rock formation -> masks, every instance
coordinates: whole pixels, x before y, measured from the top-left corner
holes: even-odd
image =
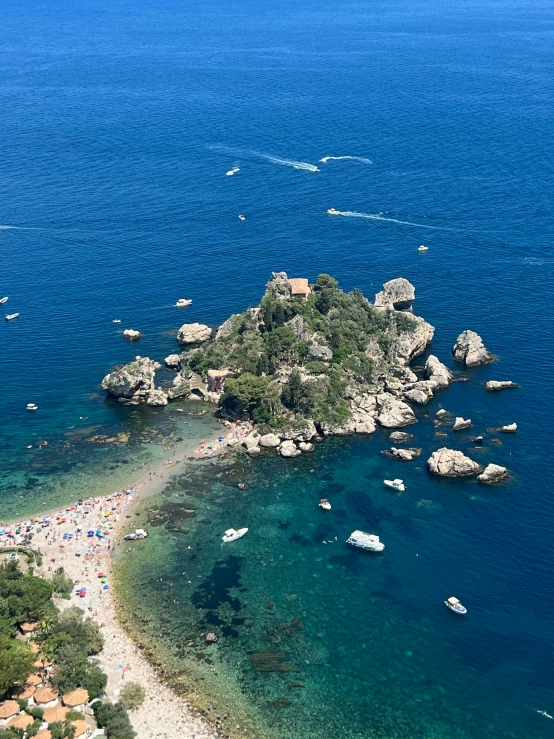
[[[435,414],[435,418],[441,420],[449,416],[449,412],[445,409],[441,409]]]
[[[209,326],[199,323],[194,323],[190,324],[183,324],[178,331],[177,337],[177,341],[182,344],[198,344],[206,342],[211,338],[212,330]]]
[[[306,360],[308,362],[315,361],[326,362],[331,360],[333,356],[332,350],[328,346],[317,344],[319,343],[313,343],[308,349]]]
[[[480,482],[488,484],[494,483],[503,479],[508,476],[507,469],[504,467],[490,463],[492,464],[488,464],[484,471],[477,478]]]
[[[476,474],[482,469],[479,464],[463,454],[461,451],[454,450],[444,447],[432,453],[431,457],[427,461],[428,467],[431,473],[441,476],[450,477],[457,477],[468,476]]]
[[[273,433],[269,433],[259,437],[258,442],[259,446],[266,448],[275,448],[279,446],[281,442],[280,438],[275,434]]]
[[[511,381],[502,381],[490,380],[485,383],[484,386],[487,391],[497,391],[509,388],[517,388],[520,386],[516,383]]]
[[[105,376],[102,382],[102,387],[110,396],[122,399],[133,400],[137,402],[146,402],[149,395],[154,388],[156,367],[159,365],[149,358],[137,356],[135,360],[124,366],[117,369]]]
[[[413,435],[407,432],[395,431],[390,434],[389,440],[395,443],[403,443],[408,441],[413,438]]]
[[[174,378],[171,386],[168,391],[168,397],[170,401],[178,398],[184,398],[189,396],[191,392],[191,384],[190,379],[192,374],[188,368],[185,368],[178,373]]]
[[[517,426],[516,422],[511,424],[505,425],[497,429],[498,432],[507,433],[515,433],[517,430]]]
[[[384,452],[388,455],[399,459],[405,461],[410,461],[417,457],[421,454],[421,449],[417,448],[412,448],[400,449],[395,447],[391,447],[391,449]]]
[[[168,404],[168,396],[163,390],[159,388],[154,388],[149,394],[146,399],[146,403],[151,406],[164,406]]]
[[[453,379],[453,375],[443,363],[439,361],[437,357],[433,355],[429,355],[426,361],[423,374],[424,378],[433,383],[434,389],[445,388],[449,386]]]
[[[165,358],[165,364],[168,368],[178,370],[180,367],[180,355],[176,354],[171,354]]]
[[[279,452],[281,456],[289,458],[299,456],[301,452],[292,440],[286,440],[281,443],[279,447]]]
[[[123,332],[123,337],[130,340],[137,340],[141,338],[142,334],[138,331],[131,329],[125,329]]]
[[[482,338],[476,333],[470,330],[466,330],[459,335],[454,346],[452,351],[455,360],[464,363],[467,367],[482,365],[492,362],[495,358],[493,354],[488,351],[484,345]]]
[[[415,423],[417,420],[411,407],[388,393],[383,393],[376,396],[378,412],[376,419],[379,424],[387,428],[398,428]]]
[[[415,299],[415,288],[406,278],[397,278],[384,283],[382,291],[376,294],[374,304],[376,308],[393,308],[396,310],[411,310],[412,303]]]
[[[463,419],[463,417],[456,417],[455,422],[453,426],[453,431],[457,431],[466,429],[471,427],[472,424],[470,419]]]

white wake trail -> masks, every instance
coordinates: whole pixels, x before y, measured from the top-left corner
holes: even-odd
[[[372,160],[368,159],[368,158],[350,155],[345,155],[341,156],[326,156],[319,160],[326,165],[329,161],[352,160],[357,161],[366,164],[373,164]]]
[[[363,213],[352,211],[338,211],[334,209],[330,209],[326,212],[330,215],[348,217],[361,218],[363,219],[390,222],[397,224],[433,230],[452,230],[447,228],[412,222],[386,217],[380,214]]]
[[[320,170],[317,166],[310,163],[282,158],[266,154],[255,152],[251,153],[262,158],[272,163],[284,166],[288,166],[298,170],[303,170],[313,172],[319,172]]]

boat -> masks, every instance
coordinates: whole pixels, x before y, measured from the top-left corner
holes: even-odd
[[[112,323],[116,323],[117,324],[121,323],[121,320],[119,319],[114,319],[113,318]]]
[[[248,528],[243,528],[236,530],[232,528],[226,530],[224,535],[221,540],[225,543],[229,543],[237,540],[244,536],[248,532]]]
[[[239,167],[235,167],[230,170],[226,172],[226,176],[232,176],[239,172],[240,170],[240,168]]]
[[[9,298],[8,297],[4,297],[0,299],[0,305],[7,303]]]
[[[545,711],[543,710],[537,709],[536,712],[541,715],[549,719],[554,719],[554,717]]]
[[[238,219],[243,222],[247,219],[246,218],[243,214],[239,214]]]
[[[319,508],[323,509],[324,510],[331,510],[332,507],[330,503],[327,498],[322,498],[319,503]]]
[[[418,251],[423,252],[427,251],[428,249],[429,248],[425,245],[421,245],[418,247]]]
[[[396,490],[400,492],[404,492],[406,488],[403,482],[403,480],[399,479],[390,480],[384,479],[384,485],[388,487]]]
[[[14,320],[15,319],[19,317],[20,313],[15,313],[13,314],[8,314],[5,316],[5,320],[8,321]]]
[[[175,304],[176,307],[186,307],[193,303],[192,299],[178,299],[176,303]]]
[[[380,540],[378,535],[370,534],[356,529],[350,536],[345,543],[353,547],[364,551],[379,552],[384,551],[385,545]]]
[[[26,407],[27,410],[30,411],[34,411],[38,410],[38,406],[36,404],[32,403],[28,403]]]
[[[124,537],[124,540],[129,541],[144,539],[148,537],[148,533],[143,529],[136,529],[134,533],[129,534]],[[90,536],[90,531],[89,534]]]
[[[458,599],[454,597],[451,597],[444,601],[445,605],[452,611],[457,614],[464,615],[467,613],[467,609],[462,605]]]
[[[327,214],[330,215],[337,215],[340,213],[334,208],[330,208],[327,210]]]

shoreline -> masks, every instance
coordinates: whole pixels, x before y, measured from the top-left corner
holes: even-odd
[[[133,524],[130,520],[139,502],[159,493],[171,477],[181,472],[188,462],[217,457],[240,445],[240,436],[247,435],[250,424],[240,424],[240,434],[235,426],[222,430],[218,438],[209,442],[205,440],[194,443],[192,451],[190,442],[174,448],[164,447],[164,460],[134,472],[135,476],[143,477],[116,493],[92,497],[80,505],[63,506],[49,514],[44,513],[0,526],[8,531],[30,521],[33,532],[31,547],[42,552],[42,565],[35,568],[35,574],[48,578],[60,566],[76,585],[70,600],[54,599],[60,610],[74,606],[80,607],[99,624],[104,640],[104,648],[97,658],[108,679],[105,696],[109,700],[116,700],[125,680],[139,683],[145,688],[146,698],[141,707],[128,713],[138,739],[171,739],[171,727],[178,727],[179,736],[185,739],[216,739],[220,734],[163,680],[135,643],[119,617],[120,605],[113,588],[115,555],[126,527]],[[101,538],[86,536],[86,529],[96,530],[99,526],[105,530],[106,536]],[[98,572],[107,574],[107,588],[99,581]],[[0,546],[15,546],[16,540],[2,541]],[[52,521],[51,526],[41,527],[38,522],[47,519]],[[83,599],[74,591],[86,587],[86,594]],[[8,538],[6,533],[0,539]]]

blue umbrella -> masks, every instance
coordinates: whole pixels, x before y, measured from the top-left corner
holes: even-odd
[[[108,584],[106,584],[103,586],[103,590],[107,590],[109,588]]]

